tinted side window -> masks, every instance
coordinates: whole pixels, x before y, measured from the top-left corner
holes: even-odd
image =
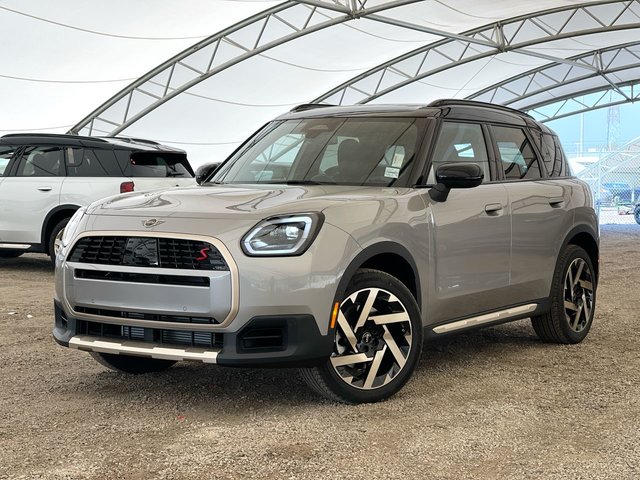
[[[109,176],[115,177],[119,177],[123,176],[123,172],[118,163],[113,150],[105,150],[95,149],[93,151],[98,160]]]
[[[553,174],[555,176],[571,176],[572,172],[569,165],[559,140],[557,137],[553,137],[555,144],[555,160]]]
[[[7,168],[10,161],[15,152],[16,147],[3,146],[0,149],[0,176],[4,176],[4,175],[8,174]]]
[[[116,164],[115,158],[112,152],[82,148],[67,148],[67,171],[69,176],[78,177],[86,177],[123,176]]]
[[[555,144],[552,136],[548,134],[541,134],[541,151],[542,159],[546,169],[548,176],[558,176],[553,174],[554,170],[554,166],[556,158],[556,153]]]
[[[505,179],[509,180],[532,179],[537,179],[542,178],[540,167],[533,149],[523,130],[519,128],[512,127],[492,126],[500,157],[499,160],[503,170]]]
[[[64,175],[64,155],[61,147],[38,146],[40,147],[29,147],[23,152],[16,176],[29,177],[43,177],[60,176]]]
[[[428,185],[436,183],[435,172],[438,166],[445,163],[458,162],[468,162],[477,163],[482,169],[484,173],[484,177],[483,182],[490,181],[490,170],[486,145],[481,125],[475,124],[457,123],[451,122],[445,122],[442,126],[437,142],[427,180]]]
[[[100,177],[107,176],[107,173],[97,159],[92,150],[80,148],[67,148],[67,168],[68,176],[75,177]]]
[[[542,153],[544,162],[548,175],[552,177],[561,177],[570,176],[571,172],[569,168],[560,143],[558,138],[549,134],[542,134]]]
[[[131,152],[127,150],[119,150],[117,149],[112,152],[115,154],[119,167],[126,176],[131,176],[131,167],[130,158]]]

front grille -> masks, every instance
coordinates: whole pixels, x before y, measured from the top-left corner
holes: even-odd
[[[211,317],[188,316],[144,313],[119,310],[77,306],[74,309],[76,312],[106,317],[132,319],[133,320],[139,320],[182,323],[189,324],[216,324],[220,323],[215,318]]]
[[[200,241],[185,239],[125,236],[90,236],[81,238],[75,245],[69,257],[69,261],[81,263],[176,269],[225,271],[230,269],[218,249],[209,243]]]
[[[216,332],[201,332],[158,329],[124,326],[77,320],[77,334],[82,335],[137,341],[159,344],[203,348],[222,348],[223,344],[223,334]]]
[[[157,274],[122,272],[77,269],[73,272],[76,278],[95,280],[155,284],[187,286],[194,287],[210,287],[210,278],[198,276],[162,275]]]

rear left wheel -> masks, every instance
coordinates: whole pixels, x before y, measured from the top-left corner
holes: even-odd
[[[317,367],[301,369],[301,376],[314,391],[332,400],[347,403],[372,403],[388,398],[401,389],[411,376],[419,358],[422,345],[422,327],[421,316],[416,301],[405,285],[392,276],[380,271],[362,269],[354,276],[340,304],[336,328],[333,353],[325,363]]]
[[[585,250],[575,245],[568,245],[562,252],[558,261],[551,288],[551,307],[549,312],[531,319],[533,328],[540,339],[547,342],[570,344],[580,343],[587,335],[593,321],[596,298],[596,279],[591,259]]]

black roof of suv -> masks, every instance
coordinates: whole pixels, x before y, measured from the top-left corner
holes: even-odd
[[[442,99],[426,104],[374,104],[339,106],[324,104],[303,104],[280,116],[278,120],[301,118],[350,116],[362,115],[423,117],[437,117],[445,115],[450,118],[459,118],[469,120],[475,119],[485,121],[532,127],[549,134],[555,134],[552,130],[536,120],[525,112],[505,106],[470,100],[458,99]]]
[[[0,143],[10,145],[36,145],[41,144],[56,145],[79,146],[106,149],[123,149],[135,151],[159,151],[181,153],[186,153],[184,150],[164,145],[154,141],[136,138],[124,137],[94,137],[60,134],[30,133],[17,133],[15,134],[8,134],[0,137]]]

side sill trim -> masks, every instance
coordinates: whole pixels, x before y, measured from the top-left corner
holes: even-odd
[[[451,332],[462,329],[481,325],[486,323],[490,323],[508,319],[508,318],[534,312],[539,304],[534,303],[526,305],[511,308],[500,311],[469,318],[446,324],[436,327],[432,330],[438,334],[450,333]]]
[[[204,363],[217,363],[217,357],[221,350],[217,349],[208,350],[197,348],[189,348],[185,349],[178,347],[169,347],[164,345],[132,341],[120,342],[105,338],[85,336],[73,336],[69,341],[69,347],[85,351],[102,353],[140,356],[158,359],[182,361],[187,360],[200,361]]]
[[[16,249],[25,250],[26,250],[32,247],[32,245],[30,244],[21,244],[15,243],[17,244],[9,243],[0,243],[0,248]]]

